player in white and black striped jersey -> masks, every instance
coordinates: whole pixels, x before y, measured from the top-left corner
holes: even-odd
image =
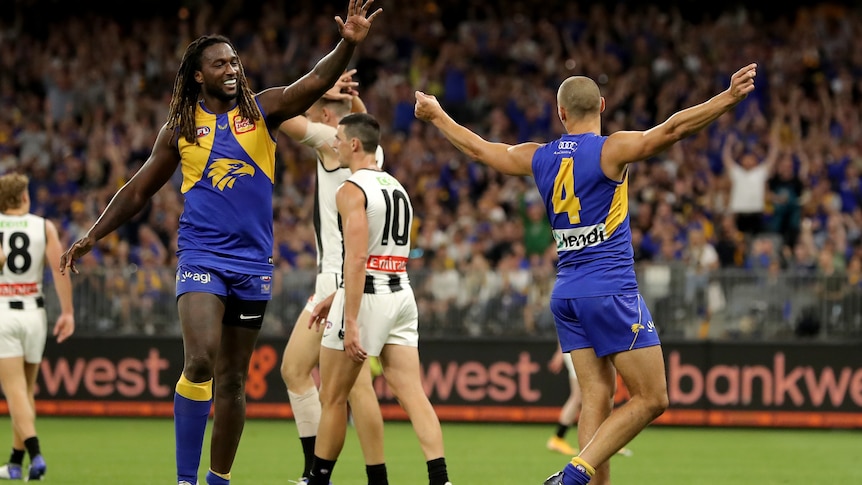
[[[415,299],[406,270],[409,252],[413,210],[408,194],[400,182],[376,165],[374,154],[379,144],[380,130],[378,122],[370,115],[358,113],[343,117],[338,125],[335,146],[342,167],[349,167],[352,174],[338,190],[336,198],[345,253],[342,284],[336,292],[316,307],[311,316],[313,324],[325,323],[320,352],[321,389],[320,396],[322,411],[309,485],[326,485],[345,442],[347,395],[369,356],[379,356],[386,382],[410,419],[426,460],[430,485],[450,485],[444,454],[443,438],[439,420],[422,387],[418,346],[418,312]]]
[[[309,328],[309,316],[316,305],[334,292],[340,282],[343,262],[342,236],[339,228],[335,194],[338,188],[350,175],[350,169],[340,167],[337,155],[332,147],[338,121],[350,112],[365,112],[365,107],[354,88],[356,84],[352,79],[355,69],[345,71],[334,87],[308,109],[305,114],[285,121],[280,127],[280,131],[296,141],[313,149],[317,158],[313,216],[317,253],[317,274],[314,292],[298,317],[283,353],[281,373],[287,389],[305,459],[301,482],[308,477],[313,458],[315,442],[320,416],[320,404],[318,390],[311,375],[319,360],[321,334]],[[383,423],[370,369],[360,375],[349,398],[355,426],[366,464],[369,485],[385,485],[387,481],[383,441]],[[383,166],[383,149],[378,147],[376,154],[377,166]]]
[[[8,174],[0,177],[0,380],[13,424],[13,446],[9,462],[0,467],[0,479],[16,479],[41,480],[47,471],[36,430],[34,400],[35,386],[47,339],[47,319],[43,289],[45,263],[50,265],[61,310],[53,330],[58,342],[62,342],[73,334],[75,325],[70,275],[60,275],[60,258],[62,251],[56,226],[50,221],[30,213],[30,201],[28,193],[28,178],[21,174]],[[30,462],[29,469],[25,471],[22,467],[25,452],[29,454]]]

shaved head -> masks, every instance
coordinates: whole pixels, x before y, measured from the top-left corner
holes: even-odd
[[[573,76],[568,78],[560,85],[557,95],[557,101],[559,106],[564,108],[571,119],[581,119],[593,114],[599,114],[601,111],[601,95],[597,84],[590,78],[583,76]]]

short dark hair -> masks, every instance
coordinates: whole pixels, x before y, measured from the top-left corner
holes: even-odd
[[[378,121],[372,116],[366,113],[354,113],[346,116],[339,121],[339,125],[343,125],[345,134],[349,138],[356,138],[360,140],[364,152],[369,153],[375,153],[379,144],[380,138],[380,127]]]

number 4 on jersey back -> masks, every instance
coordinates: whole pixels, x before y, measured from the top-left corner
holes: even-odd
[[[580,217],[579,213],[581,209],[580,200],[575,194],[574,188],[573,157],[566,157],[561,160],[561,165],[554,181],[553,196],[552,200],[554,212],[558,214],[568,214],[570,224],[576,224],[580,223]]]

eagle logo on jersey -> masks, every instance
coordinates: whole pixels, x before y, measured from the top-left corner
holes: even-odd
[[[254,167],[247,163],[240,160],[232,159],[216,159],[210,165],[207,177],[212,179],[213,187],[217,187],[221,192],[226,188],[232,188],[237,178],[244,176],[254,176],[255,172]]]

